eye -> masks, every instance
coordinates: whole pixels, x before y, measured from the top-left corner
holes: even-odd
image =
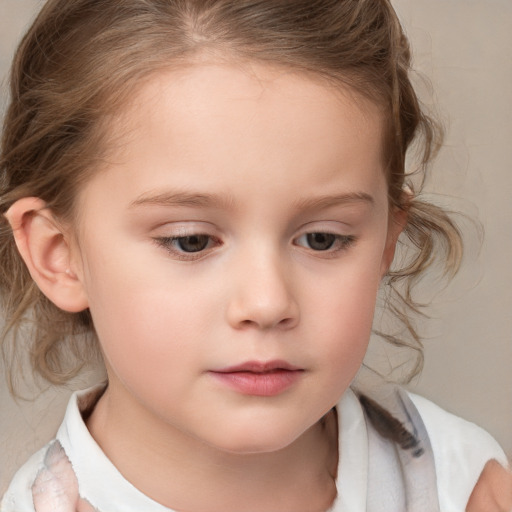
[[[313,232],[311,233],[307,233],[296,239],[296,245],[308,248],[314,251],[336,251],[346,249],[355,241],[355,237],[350,235],[341,235],[324,232]]]
[[[175,246],[184,252],[191,253],[199,252],[207,248],[210,241],[210,237],[206,235],[191,235],[189,236],[178,237],[173,239]]]
[[[164,247],[169,252],[179,259],[193,259],[202,256],[207,251],[213,247],[220,244],[220,242],[209,235],[203,234],[191,234],[191,235],[168,237],[158,237],[154,239],[158,245]]]
[[[322,251],[330,249],[336,241],[336,236],[332,234],[328,233],[307,233],[306,236],[307,243],[309,247],[315,250]]]

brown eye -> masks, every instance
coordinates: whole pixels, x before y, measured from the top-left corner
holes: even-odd
[[[302,235],[294,240],[294,244],[298,246],[303,247],[311,251],[320,253],[324,252],[328,255],[335,255],[347,249],[356,241],[356,237],[352,235],[344,235],[325,232],[310,232]]]
[[[181,251],[189,253],[193,253],[201,251],[207,248],[211,238],[207,235],[192,235],[190,236],[178,237],[174,239],[175,245]]]
[[[324,251],[330,249],[334,244],[336,240],[336,235],[328,233],[308,233],[306,236],[307,243],[310,248],[317,251]]]
[[[154,242],[159,246],[163,248],[169,253],[172,258],[183,261],[194,261],[199,260],[208,255],[215,249],[223,245],[222,241],[216,237],[206,234],[191,234],[182,236],[157,237],[153,238]]]

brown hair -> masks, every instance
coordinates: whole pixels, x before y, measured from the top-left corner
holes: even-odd
[[[457,229],[443,209],[403,194],[406,152],[414,140],[419,151],[418,170],[424,171],[440,140],[440,133],[430,118],[423,113],[409,77],[410,57],[409,45],[389,0],[108,0],[48,0],[21,43],[12,66],[10,104],[5,118],[0,159],[0,211],[2,215],[20,197],[40,196],[58,217],[70,219],[77,189],[91,175],[105,150],[109,116],[115,115],[140,83],[162,67],[185,64],[201,53],[212,52],[217,55],[266,62],[310,73],[347,86],[385,108],[388,122],[385,155],[391,207],[408,209],[408,223],[401,240],[411,248],[408,263],[388,274],[389,307],[403,323],[412,341],[381,333],[390,342],[419,348],[416,370],[421,366],[421,341],[408,316],[419,308],[411,296],[411,286],[431,264],[440,243],[447,273],[456,271],[461,257],[461,240]],[[4,356],[12,360],[21,342],[20,327],[31,325],[30,351],[34,370],[51,382],[63,383],[77,372],[90,351],[97,350],[93,335],[87,343],[82,335],[94,332],[89,312],[70,314],[59,310],[37,289],[17,251],[9,225],[3,216],[0,221],[0,294],[7,320],[1,338]]]

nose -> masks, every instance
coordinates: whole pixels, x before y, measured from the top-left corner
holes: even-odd
[[[268,255],[264,254],[258,255],[253,255],[240,258],[240,263],[231,268],[230,276],[232,288],[227,310],[227,321],[233,328],[240,329],[253,327],[261,330],[280,329],[291,329],[299,323],[299,307],[292,289],[292,278],[289,268],[278,254]]]

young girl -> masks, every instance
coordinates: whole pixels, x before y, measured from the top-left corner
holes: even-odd
[[[1,291],[7,322],[2,339],[8,353],[20,346],[20,327],[33,325],[31,353],[34,370],[53,383],[65,382],[83,363],[91,350],[100,350],[109,381],[73,396],[55,440],[33,456],[17,473],[2,501],[1,511],[195,511],[462,511],[485,465],[491,458],[506,463],[502,450],[488,434],[423,399],[359,373],[370,335],[378,289],[386,286],[389,306],[418,341],[408,314],[414,310],[409,283],[421,276],[444,246],[446,272],[455,272],[461,256],[458,231],[442,209],[419,200],[406,173],[405,154],[414,141],[423,171],[437,144],[435,125],[422,112],[408,77],[409,47],[391,5],[385,0],[295,0],[49,0],[22,42],[13,66],[11,100],[5,122],[1,159]],[[399,236],[410,249],[390,270]],[[385,332],[388,341],[403,343]]]

